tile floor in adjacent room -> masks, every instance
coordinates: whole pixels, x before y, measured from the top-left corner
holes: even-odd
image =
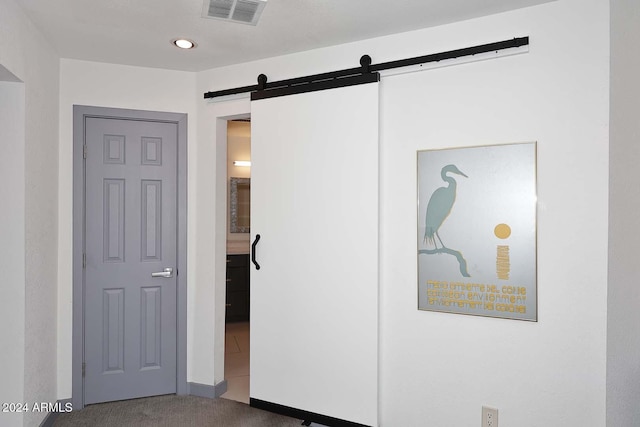
[[[249,371],[250,327],[249,322],[235,322],[226,324],[225,339],[225,378],[227,382],[227,391],[220,397],[249,404]]]

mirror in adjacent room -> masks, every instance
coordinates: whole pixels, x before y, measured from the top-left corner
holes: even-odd
[[[246,178],[230,177],[230,233],[250,233],[250,178]]]

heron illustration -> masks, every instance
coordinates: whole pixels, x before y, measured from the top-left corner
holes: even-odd
[[[435,237],[437,237],[442,247],[446,248],[437,232],[451,211],[456,197],[456,190],[457,184],[454,178],[447,176],[447,173],[453,173],[468,178],[465,174],[460,171],[455,165],[451,164],[442,168],[441,173],[441,178],[449,184],[445,187],[441,187],[435,190],[428,202],[426,214],[426,226],[425,230],[424,241],[431,243],[437,248]]]

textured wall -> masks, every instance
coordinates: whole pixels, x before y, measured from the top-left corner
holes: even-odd
[[[24,250],[25,262],[24,301],[14,301],[15,305],[24,304],[24,319],[16,319],[17,326],[24,320],[24,385],[23,402],[56,402],[56,335],[57,267],[58,259],[57,236],[58,208],[58,125],[59,65],[58,57],[45,39],[12,0],[1,0],[0,5],[0,62],[24,83],[25,101],[24,173],[22,177],[16,177],[15,183],[19,186],[24,182],[24,189],[18,188],[24,195]],[[45,414],[31,412],[25,415],[25,425],[38,425]],[[12,369],[20,367],[8,366]]]
[[[640,110],[640,84],[637,79],[640,74],[640,4],[635,0],[611,0],[611,104],[609,182],[610,189],[609,248],[608,312],[607,381],[607,426],[640,426],[640,337],[635,326],[640,323],[640,293],[637,278],[640,274],[638,229],[640,231],[640,193],[637,186],[640,181],[640,122],[637,115]]]
[[[0,326],[5,344],[0,352],[0,377],[4,379],[0,385],[0,402],[22,402],[24,394],[24,383],[25,283],[25,204],[24,197],[25,163],[24,122],[25,104],[24,83],[0,81],[0,139],[2,146],[2,155],[0,159],[0,200],[6,201],[0,212],[0,266],[2,273],[2,297],[0,301]],[[19,425],[22,421],[22,414],[16,413],[12,414],[0,413],[0,423],[10,425],[14,424]],[[7,78],[16,79],[0,65],[0,72],[5,71]]]

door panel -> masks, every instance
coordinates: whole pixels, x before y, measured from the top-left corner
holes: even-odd
[[[173,123],[101,118],[86,118],[86,241],[84,350],[86,367],[84,400],[86,404],[176,392],[176,277],[151,277],[152,273],[161,272],[166,268],[176,269],[177,203],[177,125]]]
[[[377,425],[378,311],[378,83],[262,100],[252,102],[252,152],[251,233],[262,235],[255,252],[261,270],[251,269],[251,327],[250,396],[257,407],[266,402],[370,426]]]

